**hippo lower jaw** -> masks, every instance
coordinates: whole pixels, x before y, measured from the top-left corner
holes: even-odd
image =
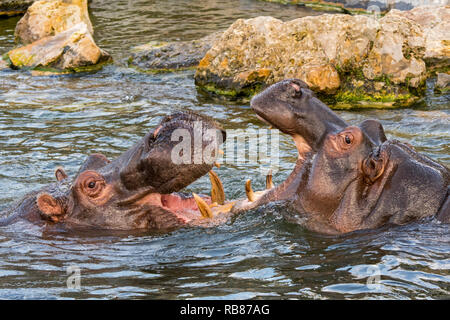
[[[152,188],[143,189],[129,197],[117,203],[118,208],[123,212],[129,212],[131,216],[139,212],[151,223],[141,226],[146,229],[159,229],[157,230],[169,229],[186,226],[213,226],[224,222],[228,217],[227,213],[230,213],[230,209],[234,202],[225,202],[225,196],[222,183],[215,172],[212,169],[209,173],[211,184],[211,196],[203,195],[180,193],[182,192],[164,193],[155,192]]]

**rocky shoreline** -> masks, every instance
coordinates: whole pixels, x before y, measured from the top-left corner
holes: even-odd
[[[237,20],[215,43],[200,62],[195,75],[196,84],[204,90],[231,97],[252,95],[266,86],[286,78],[298,78],[303,80],[326,101],[341,108],[348,108],[350,104],[358,104],[362,107],[393,107],[410,105],[420,99],[424,93],[426,79],[434,74],[437,69],[444,74],[449,72],[450,43],[448,32],[450,25],[450,7],[420,7],[406,12],[393,10],[380,19],[360,15],[328,14],[301,18],[286,22],[270,17],[260,17],[244,20]]]
[[[448,78],[450,74],[450,6],[421,6],[407,11],[391,10],[382,17],[366,15],[334,14],[325,14],[300,18],[285,22],[268,16],[237,20],[225,31],[211,34],[203,38],[191,41],[168,42],[153,42],[132,48],[126,64],[140,72],[156,73],[195,69],[195,83],[200,90],[229,98],[249,98],[267,86],[283,79],[296,78],[303,80],[325,101],[336,108],[370,107],[375,108],[392,108],[412,105],[424,97],[427,78],[438,76],[435,93],[448,93]],[[0,69],[6,68],[30,70],[34,75],[57,74],[100,70],[103,65],[112,61],[112,57],[96,45],[92,36],[94,31],[88,15],[87,0],[40,0],[31,5],[16,27],[15,38],[18,47],[4,54],[0,62]]]

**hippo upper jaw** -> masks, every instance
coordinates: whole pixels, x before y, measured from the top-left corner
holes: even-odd
[[[324,104],[316,98],[314,94],[303,81],[296,79],[289,79],[276,83],[254,97],[250,103],[251,107],[260,119],[283,132],[292,136],[295,142],[300,155],[305,154],[310,151],[317,152],[327,134],[343,129],[348,125]]]
[[[287,79],[272,85],[251,99],[250,105],[259,119],[271,126],[291,136],[295,142],[298,153],[298,158],[293,171],[285,181],[279,186],[255,193],[254,199],[249,199],[237,202],[232,211],[237,213],[248,210],[273,201],[286,200],[291,200],[295,197],[304,169],[304,164],[310,161],[320,149],[327,135],[346,127],[346,123],[331,111],[328,107],[315,97],[313,93],[303,81],[296,79]]]
[[[225,131],[216,123],[210,119],[191,113],[178,113],[165,117],[157,128],[149,133],[137,144],[114,163],[110,167],[118,167],[119,179],[124,187],[131,192],[144,188],[153,188],[154,192],[167,193],[179,191],[203,176],[211,170],[217,157],[218,148],[226,138]]]

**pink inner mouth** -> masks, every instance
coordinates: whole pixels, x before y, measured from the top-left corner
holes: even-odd
[[[182,221],[186,223],[196,220],[202,217],[197,205],[193,197],[186,198],[179,195],[175,193],[167,194],[151,193],[138,201],[137,204],[143,205],[146,204],[157,206],[159,206],[175,215]],[[206,196],[201,196],[206,203],[210,205],[211,201],[210,197]]]

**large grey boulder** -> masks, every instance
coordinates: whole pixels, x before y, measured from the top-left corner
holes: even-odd
[[[152,42],[133,48],[132,53],[128,60],[129,65],[142,71],[151,72],[162,72],[173,71],[196,67],[200,61],[211,47],[214,41],[220,37],[221,32],[216,32],[200,39],[190,41],[168,42]]]

